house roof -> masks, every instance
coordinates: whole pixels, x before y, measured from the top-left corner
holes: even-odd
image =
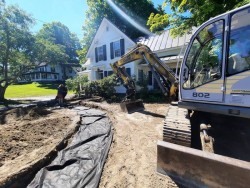
[[[169,62],[179,60],[177,59],[182,60],[183,59],[183,55],[179,56],[173,56],[161,58],[160,59],[165,62]]]
[[[45,66],[49,63],[45,62],[35,62],[35,65],[38,67]]]
[[[90,51],[95,47],[96,43],[97,40],[98,42],[98,37],[102,35],[103,35],[102,28],[106,26],[107,24],[113,28],[111,29],[113,29],[117,32],[121,34],[122,36],[127,37],[125,38],[129,40],[133,43],[136,43],[131,39],[124,33],[119,29],[110,21],[106,18],[104,17],[94,37],[90,46],[86,55],[86,57],[89,57]]]
[[[61,63],[62,66],[69,67],[80,67],[82,66],[78,63]]]
[[[173,38],[170,34],[170,29],[168,30],[166,30],[159,35],[155,35],[146,37],[139,37],[136,41],[136,43],[138,43],[146,45],[154,52],[164,50],[170,48],[180,47],[189,42],[192,35],[193,34],[185,34],[181,37],[179,37]]]

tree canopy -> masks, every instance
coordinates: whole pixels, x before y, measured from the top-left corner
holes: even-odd
[[[37,55],[37,56],[40,61],[44,61],[53,64],[61,62],[68,63],[77,63],[79,62],[77,52],[75,52],[81,48],[79,40],[76,35],[70,32],[67,26],[66,26],[59,22],[51,22],[53,23],[44,24],[41,30],[37,33],[36,38],[36,45],[38,50]]]
[[[214,17],[220,14],[249,3],[250,3],[250,0],[223,0],[225,1],[217,0],[204,0],[196,1],[190,0],[192,1],[182,0],[163,0],[163,6],[170,6],[172,13],[157,13],[159,14],[151,13],[147,23],[149,25],[152,32],[160,31],[167,27],[173,28],[170,33],[174,36],[182,35],[190,31],[193,26],[195,27],[200,25],[204,22],[208,20],[212,17]]]
[[[140,36],[145,35],[141,31],[137,30],[130,22],[125,19],[118,13],[114,10],[111,7],[106,1],[98,0],[87,0],[88,8],[86,14],[86,18],[85,22],[83,26],[84,35],[83,40],[83,50],[79,54],[84,61],[84,58],[95,34],[100,24],[104,17],[105,17],[113,23],[122,31],[128,36],[133,39]],[[153,3],[149,0],[136,0],[138,1],[130,0],[125,1],[121,0],[116,0],[112,1],[129,16],[135,20],[141,25],[146,27],[147,20],[151,12],[158,13],[159,11],[154,7]]]
[[[80,49],[80,43],[76,35],[71,33],[67,27],[59,22],[53,22],[48,24],[44,24],[43,28],[35,35],[31,34],[30,28],[35,22],[31,16],[16,6],[8,6],[2,1],[0,1],[0,72],[0,101],[3,101],[6,88],[12,83],[17,81],[18,78],[21,77],[24,72],[31,68],[35,68],[36,62],[46,62],[51,64],[62,63],[78,63],[79,59],[76,51]]]
[[[19,8],[15,6],[7,6],[3,3],[0,2],[0,63],[0,101],[4,99],[4,94],[6,89],[11,82],[15,81],[17,77],[21,74],[23,69],[28,66],[32,64],[32,60],[34,57],[32,51],[34,42],[34,38],[29,29],[29,28],[34,22],[30,15],[29,15]]]

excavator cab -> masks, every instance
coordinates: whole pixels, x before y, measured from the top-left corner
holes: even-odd
[[[158,141],[157,146],[157,172],[171,177],[177,182],[187,187],[249,187],[250,181],[250,163],[246,161],[241,160],[225,156],[223,152],[218,151],[219,143],[220,139],[229,132],[228,126],[224,126],[223,132],[218,133],[224,125],[235,122],[234,127],[236,131],[232,135],[221,143],[224,147],[229,149],[229,153],[233,153],[235,149],[232,144],[238,132],[242,141],[239,146],[243,148],[244,143],[248,141],[249,135],[244,141],[242,132],[249,126],[250,114],[250,8],[250,4],[244,6],[213,18],[201,25],[197,30],[192,37],[185,53],[181,68],[179,79],[179,98],[178,107],[171,106],[168,110],[163,130],[163,141]],[[207,124],[212,127],[215,137],[215,150],[208,151],[205,147],[207,142],[213,146],[214,140],[208,136],[209,130]],[[201,142],[201,148],[197,148],[193,147],[197,142]],[[192,139],[198,136],[199,139]],[[243,150],[244,153],[249,150]],[[183,115],[187,113],[187,117]],[[241,124],[244,128],[240,127]]]
[[[198,29],[191,39],[182,64],[180,76],[180,83],[179,87],[180,91],[180,107],[193,110],[198,109],[201,111],[211,112],[215,112],[219,114],[230,115],[234,115],[247,118],[250,114],[249,109],[247,113],[245,108],[250,106],[250,84],[246,84],[250,82],[250,8],[249,6],[230,12],[209,20]]]

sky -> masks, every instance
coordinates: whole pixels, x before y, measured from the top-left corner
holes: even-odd
[[[36,21],[36,25],[33,26],[32,30],[34,33],[41,29],[44,23],[49,23],[53,21],[58,21],[62,23],[68,27],[70,31],[74,33],[81,39],[83,35],[82,27],[85,19],[85,11],[88,9],[86,0],[4,0],[9,5],[17,5],[24,10],[33,17]],[[152,0],[155,6],[162,4],[163,0]]]

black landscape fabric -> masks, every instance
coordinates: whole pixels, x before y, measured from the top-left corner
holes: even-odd
[[[111,127],[111,123],[105,113],[99,110],[94,109],[90,109],[86,107],[77,107],[73,110],[77,110],[79,115],[81,116],[81,125],[77,133],[75,134],[71,143],[68,147],[63,150],[59,152],[57,157],[50,165],[43,168],[37,173],[35,177],[32,181],[28,186],[29,188],[40,187],[53,187],[64,188],[87,187],[91,188],[98,187],[102,171],[103,166],[105,162],[112,140],[113,133]]]

